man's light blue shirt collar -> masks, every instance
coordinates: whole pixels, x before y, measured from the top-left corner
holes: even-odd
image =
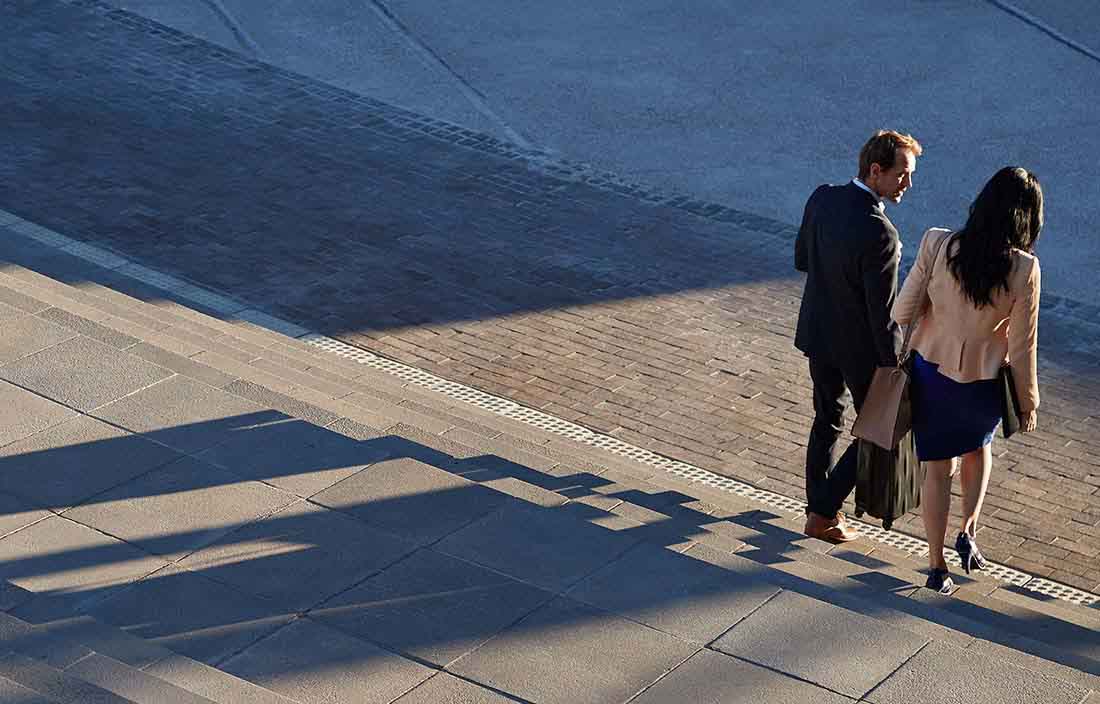
[[[880,209],[884,209],[884,202],[880,196],[871,189],[857,177],[852,179],[852,183],[869,193],[875,198],[877,205]]]

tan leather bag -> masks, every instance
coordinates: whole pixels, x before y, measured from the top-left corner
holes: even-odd
[[[911,363],[909,351],[910,338],[924,312],[922,307],[910,322],[907,328],[897,366],[881,366],[876,368],[869,390],[852,429],[854,436],[887,450],[895,449],[902,437],[912,429],[912,414],[910,394],[910,379]],[[952,238],[954,233],[944,236],[922,281],[922,288],[926,297],[931,273],[948,240]]]

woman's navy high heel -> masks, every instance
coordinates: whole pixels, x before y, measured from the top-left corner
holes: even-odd
[[[942,594],[950,594],[954,584],[946,568],[933,568],[930,572],[926,582],[925,587]]]
[[[980,552],[976,544],[970,536],[966,533],[960,532],[957,537],[955,546],[965,573],[969,574],[972,569],[982,570],[987,566],[987,562]]]

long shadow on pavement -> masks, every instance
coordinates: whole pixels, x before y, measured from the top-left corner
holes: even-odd
[[[402,656],[438,668],[467,655],[471,674],[485,665],[476,649],[506,657],[508,648],[555,639],[569,629],[633,628],[610,613],[651,626],[697,648],[706,644],[767,666],[767,656],[738,642],[736,626],[769,613],[776,634],[798,628],[796,616],[762,611],[780,589],[842,606],[866,616],[943,624],[957,632],[1026,651],[1030,638],[1061,648],[1066,664],[1100,675],[1095,632],[1034,613],[1014,618],[969,603],[941,609],[901,595],[912,586],[877,574],[872,563],[841,589],[770,569],[802,537],[772,524],[763,510],[712,516],[687,506],[693,498],[674,492],[640,492],[589,472],[543,472],[493,454],[460,457],[393,434],[357,440],[268,411],[159,431],[6,456],[0,460],[3,501],[0,577],[37,593],[19,598],[11,613],[43,624],[82,611],[195,658],[263,681],[288,664],[272,651],[310,642],[318,623],[375,645],[334,650],[308,665],[319,670]],[[163,447],[198,436],[213,444],[189,457]],[[647,513],[645,523],[599,509],[620,501]],[[65,498],[56,491],[78,473],[100,476],[99,482],[76,483]],[[669,548],[696,541],[686,555]]]

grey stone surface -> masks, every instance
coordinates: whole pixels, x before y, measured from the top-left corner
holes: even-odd
[[[225,442],[201,454],[202,459],[226,468],[238,476],[267,482],[304,497],[309,497],[356,473],[364,467],[390,455],[381,443],[368,440],[362,442],[301,420],[285,418],[279,421],[238,430]]]
[[[187,377],[197,380],[216,388],[224,387],[236,379],[236,377],[190,359],[176,352],[168,350],[146,341],[130,347],[128,352],[148,361]]]
[[[51,515],[49,511],[33,508],[33,503],[21,498],[5,494],[0,494],[0,537]]]
[[[312,497],[317,503],[349,513],[370,524],[421,543],[434,542],[490,512],[511,498],[439,469],[411,459],[396,459],[382,462],[352,476]]]
[[[239,651],[288,622],[293,616],[270,603],[181,568],[169,566],[127,589],[88,609],[90,615],[181,654],[208,664],[214,664]]]
[[[62,704],[134,704],[131,700],[126,699],[49,666],[37,660],[10,653],[0,655],[0,676],[16,682],[32,690],[44,694],[47,701]]]
[[[7,364],[75,337],[76,333],[66,328],[34,316],[25,316],[5,321],[5,333],[0,340],[0,364]]]
[[[149,552],[174,561],[236,529],[269,514],[298,500],[296,496],[258,482],[239,482],[236,477],[192,457],[184,457],[96,497],[94,501],[72,509],[64,514],[67,518],[120,538]]]
[[[252,382],[238,379],[225,387],[225,390],[259,404],[268,406],[281,412],[304,420],[319,426],[324,426],[338,419],[338,415],[296,398],[271,390]]]
[[[221,582],[233,585],[244,591],[262,596],[288,610],[301,611],[311,607],[397,561],[415,549],[414,544],[372,528],[344,514],[301,501],[227,535],[181,561],[182,566]]]
[[[123,350],[136,344],[140,341],[131,336],[118,332],[107,327],[59,308],[52,307],[41,312],[38,316],[72,330],[79,334],[96,340],[117,349]]]
[[[8,704],[56,704],[56,701],[46,697],[46,696],[25,687],[5,677],[0,677],[0,699]]]
[[[0,652],[11,651],[43,661],[54,668],[63,669],[91,654],[92,650],[77,640],[53,637],[30,624],[8,613],[0,613]]]
[[[900,704],[917,701],[929,704],[946,704],[959,701],[960,693],[965,692],[965,701],[977,704],[1030,704],[1036,702],[1047,704],[1079,704],[1087,694],[1087,690],[1041,673],[1025,670],[1000,660],[950,646],[932,642],[865,698],[873,704]]]
[[[80,416],[19,442],[0,448],[0,490],[27,500],[26,509],[49,507],[60,508],[71,506],[107,489],[178,458],[179,454],[167,448],[90,417]]]
[[[847,704],[854,700],[836,693],[760,666],[708,650],[702,650],[693,656],[636,698],[631,700],[631,704],[712,703],[718,704],[748,702],[755,704]]]
[[[451,675],[445,672],[439,672],[397,700],[393,704],[514,704],[515,700]]]
[[[0,611],[9,611],[14,609],[34,598],[33,593],[4,579],[0,579]]]
[[[596,704],[625,701],[697,651],[698,646],[567,599],[558,598],[505,631],[447,669],[457,674],[541,704],[575,704],[579,699]]]
[[[0,367],[0,377],[82,411],[91,410],[170,376],[172,372],[86,337],[77,337]],[[81,369],[81,375],[73,375],[72,369]]]
[[[66,669],[66,674],[76,677],[134,702],[146,702],[160,704],[213,704],[211,700],[163,681],[153,676],[98,653],[93,654]]]
[[[171,651],[148,642],[125,631],[103,623],[86,615],[42,616],[32,603],[24,612],[21,608],[17,616],[34,625],[35,629],[51,642],[75,643],[132,667],[140,669],[171,655]]]
[[[430,676],[434,671],[422,665],[385,651],[367,642],[302,618],[255,644],[229,660],[222,667],[227,671],[304,704],[339,704],[345,702],[390,702]]]
[[[76,412],[42,397],[14,386],[6,382],[0,381],[0,446],[6,445],[43,430],[75,416]]]
[[[144,669],[146,672],[165,681],[187,689],[220,704],[292,704],[291,700],[268,690],[192,659],[177,655],[172,655]]]
[[[15,319],[25,316],[27,314],[18,308],[9,305],[5,303],[0,303],[0,322],[7,323]]]
[[[554,591],[565,589],[615,559],[638,541],[626,535],[581,521],[557,509],[544,509],[511,503],[440,542],[437,550],[485,565],[515,577]]]
[[[67,519],[54,516],[0,539],[0,577],[33,592],[58,592],[74,602],[82,602],[102,597],[114,589],[138,579],[163,566],[165,561],[149,555],[133,546]]]
[[[549,600],[551,594],[472,564],[424,549],[326,603],[310,616],[331,626],[442,667],[475,648],[501,630]]]
[[[25,313],[33,314],[46,309],[49,305],[20,291],[4,286],[0,286],[0,302],[7,306],[15,308]],[[3,231],[7,233],[11,231]]]
[[[262,422],[268,422],[279,415],[263,407],[181,375],[176,375],[96,410],[93,415],[136,432],[146,434],[152,439],[186,453],[197,452],[224,441],[236,432]]]
[[[941,612],[985,625],[996,634],[1017,634],[1047,643],[1069,654],[1090,659],[1100,665],[1100,634],[1096,630],[1025,608],[1018,604],[977,594],[958,592],[948,598],[926,589],[919,589],[910,596],[912,600],[935,606]]]
[[[927,638],[880,623],[872,619],[820,601],[787,591],[783,591],[712,644],[715,649],[805,680],[855,698],[861,697],[882,681],[928,642]]]
[[[778,592],[778,588],[761,580],[758,568],[752,563],[733,555],[727,555],[698,546],[686,555],[648,544],[637,546],[569,591],[569,596],[682,638],[704,644],[711,642]]]
[[[976,638],[968,647],[969,651],[994,661],[1011,664],[1021,668],[1049,675],[1057,679],[1095,692],[1100,693],[1100,663],[1072,656],[1051,645],[1023,637],[1005,637],[996,643]]]

